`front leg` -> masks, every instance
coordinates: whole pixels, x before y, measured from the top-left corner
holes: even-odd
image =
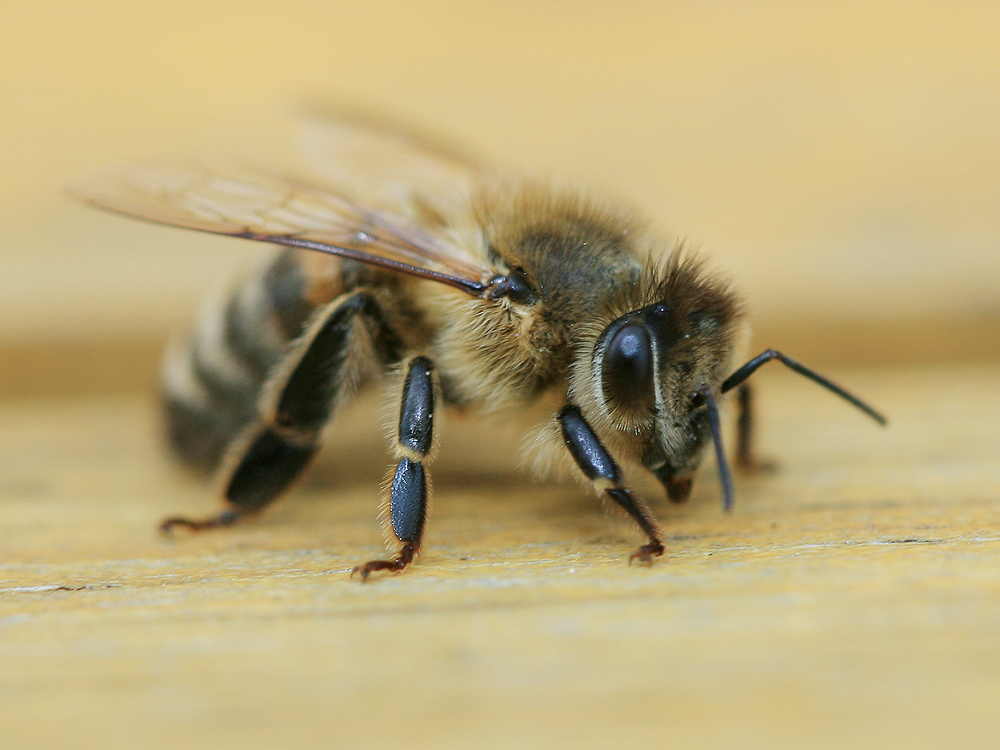
[[[359,573],[364,582],[372,572],[382,570],[399,572],[412,562],[419,550],[426,519],[428,493],[424,463],[432,448],[434,402],[433,363],[427,357],[419,356],[410,360],[404,384],[395,450],[398,460],[390,488],[390,519],[393,532],[403,546],[396,557],[390,560],[373,560],[355,568],[351,574]]]
[[[737,468],[748,473],[773,471],[776,467],[775,463],[758,457],[755,448],[755,440],[756,424],[753,393],[749,383],[743,382],[737,388],[737,435],[735,461]]]
[[[646,505],[634,496],[630,490],[622,484],[620,469],[576,406],[568,405],[561,410],[558,415],[564,441],[570,453],[581,470],[599,491],[604,491],[629,514],[650,540],[630,556],[630,564],[634,560],[650,565],[654,556],[661,556],[664,552],[661,533],[655,520]]]

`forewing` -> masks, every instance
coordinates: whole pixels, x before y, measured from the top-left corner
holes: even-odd
[[[300,142],[307,170],[319,180],[363,201],[427,223],[429,215],[446,225],[459,225],[469,213],[470,199],[474,192],[497,178],[495,172],[461,149],[384,119],[335,108],[312,108],[300,118]]]
[[[404,217],[368,207],[342,195],[291,178],[226,166],[183,163],[126,169],[97,176],[70,186],[70,191],[86,201],[106,209],[163,224],[326,252],[417,276],[431,278],[478,295],[490,273],[481,262],[439,232],[423,228]]]

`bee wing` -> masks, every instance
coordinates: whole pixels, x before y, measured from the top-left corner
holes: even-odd
[[[482,291],[491,271],[480,261],[439,232],[425,229],[404,217],[368,207],[340,194],[290,178],[227,166],[177,163],[127,169],[96,176],[70,186],[70,192],[90,203],[112,211],[160,223],[214,233],[325,252],[454,286],[476,296]]]
[[[324,183],[361,200],[419,220],[423,223],[459,224],[469,213],[470,197],[474,191],[496,179],[494,171],[460,149],[417,132],[400,127],[388,120],[334,108],[313,109],[300,118],[300,142],[307,170]]]

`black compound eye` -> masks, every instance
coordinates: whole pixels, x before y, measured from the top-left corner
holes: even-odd
[[[630,412],[648,411],[653,405],[654,398],[653,375],[653,355],[650,335],[644,326],[634,323],[628,323],[617,330],[609,342],[604,354],[602,369],[602,377],[605,397],[614,407]]]

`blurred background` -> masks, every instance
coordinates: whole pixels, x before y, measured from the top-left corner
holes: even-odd
[[[995,3],[895,2],[794,3],[508,0],[502,3],[302,0],[285,2],[59,0],[36,4],[7,3],[0,16],[0,397],[126,391],[149,387],[164,338],[189,319],[203,291],[253,250],[244,243],[126,221],[75,204],[61,192],[65,182],[110,164],[168,156],[227,155],[268,164],[295,164],[294,112],[304,101],[365,104],[475,146],[488,160],[529,172],[570,177],[639,206],[669,235],[688,238],[743,289],[755,319],[756,349],[773,346],[812,362],[861,365],[987,360],[1000,356],[1000,5]]]

